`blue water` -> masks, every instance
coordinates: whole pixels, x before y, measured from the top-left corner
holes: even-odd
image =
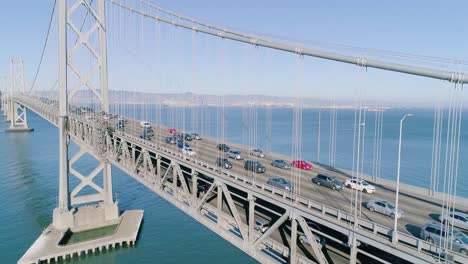
[[[28,112],[28,119],[31,127],[36,128],[33,133],[4,134],[5,125],[3,120],[0,124],[0,179],[1,185],[0,198],[2,205],[0,212],[0,263],[15,263],[52,220],[52,211],[56,204],[56,199],[58,191],[58,130],[35,114]],[[254,260],[209,230],[120,171],[114,168],[114,192],[121,209],[141,209],[145,211],[143,225],[136,248],[122,249],[96,257],[88,257],[81,259],[80,263],[237,263],[255,263]],[[91,168],[92,162],[85,163],[81,166]],[[76,146],[72,146],[72,152],[76,151]]]
[[[33,113],[29,112],[28,120],[35,131],[31,133],[4,134],[5,122],[0,122],[0,176],[1,186],[0,199],[3,203],[0,212],[0,251],[1,263],[15,263],[52,219],[52,211],[56,204],[58,180],[58,150],[57,129]],[[114,168],[114,192],[121,209],[145,209],[144,222],[138,243],[136,248],[122,249],[97,257],[86,257],[79,263],[207,263],[254,263],[252,259],[120,171]],[[292,109],[271,109],[272,122],[267,122],[266,114],[270,111],[263,108],[226,108],[223,115],[219,108],[207,107],[193,109],[171,108],[146,105],[121,108],[114,106],[114,110],[130,117],[156,121],[160,120],[167,126],[185,129],[216,137],[224,136],[226,140],[267,149],[291,156]],[[382,149],[382,178],[395,179],[399,128],[399,121],[404,113],[410,112],[415,115],[406,120],[404,125],[401,174],[401,181],[426,188],[430,184],[433,120],[433,110],[385,110]],[[336,166],[350,169],[352,165],[354,111],[341,110],[337,112]],[[302,118],[302,158],[317,161],[317,110],[304,108]],[[467,157],[467,146],[468,132],[462,129],[460,158],[458,194],[468,198],[467,174],[468,165],[463,162]],[[368,112],[366,116],[365,151],[365,172],[370,173],[372,169],[375,112]],[[321,110],[321,163],[329,163],[328,147],[330,127],[328,110]],[[92,170],[94,162],[87,157],[77,165],[86,171]],[[71,153],[77,152],[77,147],[71,145]],[[464,114],[462,128],[468,115]],[[220,128],[223,123],[226,129]]]

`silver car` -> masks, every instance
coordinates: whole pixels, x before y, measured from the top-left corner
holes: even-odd
[[[439,217],[439,221],[443,222],[441,223],[446,223],[448,220],[448,222],[456,227],[463,229],[468,230],[468,214],[461,212],[457,212],[453,211],[449,213],[448,218],[446,214],[444,214]]]
[[[236,160],[240,160],[244,159],[243,156],[242,156],[240,151],[230,149],[228,153],[228,157]]]
[[[251,155],[254,156],[262,158],[266,157],[265,156],[262,150],[258,149],[254,149],[253,151],[252,149]]]
[[[279,168],[286,169],[290,169],[291,167],[290,168],[290,163],[287,162],[283,160],[273,160],[271,164],[273,166]]]
[[[382,200],[370,200],[369,202],[368,200],[366,207],[372,212],[378,212],[385,215],[395,218],[395,217],[400,218],[404,216],[404,215],[403,211],[399,209],[397,213],[395,212],[395,208],[393,205],[386,201]]]
[[[291,191],[292,189],[291,183],[287,180],[281,177],[272,177],[268,179],[267,184],[271,185],[277,188],[282,189],[286,191]]]
[[[255,218],[254,223],[254,229],[263,233],[268,229],[270,225],[269,226],[269,221],[262,218]]]
[[[420,235],[422,239],[430,243],[437,245],[441,245],[445,244],[445,240],[447,236],[447,231],[443,225],[439,223],[426,223],[421,229],[421,233]],[[463,255],[468,255],[468,236],[461,232],[457,230],[453,230],[453,232],[449,233],[448,237],[450,237],[452,243],[447,243],[452,246],[452,250],[458,252]]]

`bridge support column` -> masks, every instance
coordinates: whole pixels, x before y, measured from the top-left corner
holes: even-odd
[[[248,195],[249,208],[248,215],[248,228],[249,228],[248,232],[249,236],[248,239],[250,244],[252,244],[254,242],[255,238],[254,224],[255,206],[255,198],[250,192]]]
[[[351,232],[351,234],[349,238],[348,244],[350,245],[350,264],[356,264],[357,262],[357,242],[356,237],[354,232]]]
[[[297,261],[297,223],[295,215],[293,214],[291,218],[291,229],[290,248],[289,256],[290,260],[290,263],[296,263]]]
[[[192,185],[191,190],[192,188],[192,201],[197,201],[198,187],[198,173],[192,169],[191,171],[192,181]],[[195,202],[194,204],[193,203],[195,209]]]
[[[25,106],[12,101],[11,104],[12,104],[10,118],[10,127],[6,129],[5,128],[5,132],[30,132],[34,130],[34,129],[29,127],[27,121],[27,110]]]

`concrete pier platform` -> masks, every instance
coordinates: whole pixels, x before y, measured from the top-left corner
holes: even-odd
[[[143,210],[127,210],[119,218],[120,221],[114,234],[107,236],[91,240],[68,245],[59,245],[66,234],[68,230],[58,230],[51,224],[41,235],[27,251],[18,262],[18,264],[43,263],[47,263],[61,261],[84,255],[92,254],[98,251],[103,252],[119,246],[131,246],[135,244],[143,217]]]
[[[6,127],[5,132],[11,133],[18,132],[31,132],[35,130],[33,128],[25,127],[12,127],[14,128],[9,127],[11,128],[7,128]]]

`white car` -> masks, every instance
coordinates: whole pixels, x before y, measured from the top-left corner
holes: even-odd
[[[194,151],[189,147],[186,147],[182,148],[182,153],[186,154],[187,155],[192,156],[196,155],[196,152]]]
[[[456,212],[452,211],[453,212],[450,212],[448,218],[446,214],[439,216],[439,220],[443,223],[446,223],[447,221],[451,224],[452,224],[456,227],[463,229],[468,230],[468,214],[461,212]]]
[[[151,126],[149,122],[145,121],[141,121],[140,124],[141,127],[144,128],[150,128]]]
[[[354,189],[361,191],[365,193],[374,193],[376,189],[374,186],[361,179],[355,179],[347,179],[344,184],[346,187]]]
[[[266,157],[265,156],[262,150],[258,149],[254,149],[253,151],[252,149],[251,155],[254,156],[262,158]]]

